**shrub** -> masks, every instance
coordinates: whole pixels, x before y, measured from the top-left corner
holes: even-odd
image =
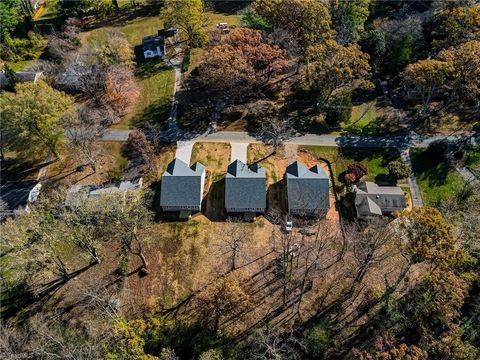
[[[266,31],[270,31],[271,30],[271,26],[265,19],[260,16],[255,14],[249,9],[244,13],[244,14],[242,18],[242,26],[250,28],[256,30]]]
[[[306,348],[309,358],[314,359],[320,360],[325,359],[329,341],[329,336],[328,331],[319,325],[317,325],[312,328],[306,331],[303,335],[303,343],[305,344]]]
[[[345,173],[344,175],[344,179],[348,184],[352,184],[356,182],[357,180],[357,178],[355,174],[351,173]]]
[[[9,36],[4,36],[3,40],[0,47],[0,56],[2,60],[12,61],[17,62],[15,61],[32,60],[37,58],[45,46],[47,40],[31,31],[28,34],[27,38],[13,38]]]
[[[396,160],[398,161],[391,161],[388,165],[387,167],[390,175],[394,178],[398,180],[399,179],[404,179],[410,176],[411,172],[411,168],[401,161]]]
[[[359,181],[360,179],[368,174],[368,169],[366,165],[360,162],[354,162],[350,164],[349,164],[347,168],[347,174],[351,174],[355,175],[356,181]]]
[[[209,350],[204,352],[200,354],[199,359],[200,360],[222,360],[223,358],[222,351],[218,349],[211,349]]]

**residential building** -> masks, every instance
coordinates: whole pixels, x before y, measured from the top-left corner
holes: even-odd
[[[389,215],[396,211],[400,211],[406,208],[406,201],[404,192],[400,187],[394,186],[380,186],[372,182],[362,182],[354,186],[355,198],[355,207],[358,218],[367,218],[373,216]]]
[[[142,38],[142,48],[145,59],[159,57],[163,57],[165,54],[165,40],[164,36],[158,36],[153,35]]]
[[[14,216],[23,211],[29,212],[31,208],[28,206],[37,200],[42,186],[41,182],[35,181],[14,181],[10,182],[2,182],[0,185],[0,221],[9,216]]]
[[[141,177],[137,182],[123,181],[117,184],[112,184],[105,186],[83,185],[74,185],[68,190],[65,201],[66,206],[73,208],[80,206],[89,198],[97,198],[111,194],[119,194],[125,198],[127,192],[140,190],[143,184],[143,180]]]
[[[162,177],[161,186],[160,205],[164,211],[201,211],[201,204],[203,196],[205,177],[206,173],[205,168],[202,164],[198,162],[189,167],[186,163],[176,157],[168,166]]]
[[[225,206],[227,213],[264,213],[266,206],[266,178],[265,169],[259,164],[255,164],[249,167],[248,165],[239,160],[234,160],[228,167],[225,182]]]
[[[15,72],[15,77],[17,82],[34,82],[34,83],[41,79],[43,72],[27,71],[18,71],[20,72]],[[12,83],[10,78],[9,78],[5,72],[0,72],[0,87],[8,87],[12,86]]]
[[[290,215],[309,216],[316,216],[314,217],[324,216],[330,207],[329,200],[329,182],[328,175],[320,166],[316,165],[309,169],[303,164],[298,161],[295,161],[287,167],[286,176],[287,190],[288,212]]]

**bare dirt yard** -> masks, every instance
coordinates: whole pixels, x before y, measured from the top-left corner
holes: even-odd
[[[90,166],[89,166],[79,158],[79,154],[70,148],[66,148],[62,151],[60,160],[50,165],[47,172],[46,181],[57,186],[77,184],[82,185],[98,185],[113,181],[119,180],[127,169],[128,164],[128,160],[125,154],[125,142],[98,142],[96,145],[98,154],[95,173]]]

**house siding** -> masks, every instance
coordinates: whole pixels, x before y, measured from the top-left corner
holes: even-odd
[[[174,212],[179,211],[201,211],[201,205],[193,205],[191,206],[162,206],[162,210],[165,211],[170,211]]]
[[[239,213],[250,212],[261,213],[265,213],[265,208],[226,208],[226,211],[230,213]]]

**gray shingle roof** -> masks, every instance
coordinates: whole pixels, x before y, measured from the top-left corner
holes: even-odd
[[[228,166],[225,182],[225,208],[266,208],[266,179],[265,170],[260,164],[255,164],[249,167],[239,160],[236,160]]]
[[[178,159],[174,159],[168,166],[162,177],[160,203],[161,206],[195,206],[201,204],[202,195],[202,175],[206,168],[200,163],[197,162],[190,167],[184,162]]]
[[[378,215],[378,209],[381,209],[380,216],[382,212],[391,212],[399,210],[403,210],[406,206],[405,194],[401,188],[396,186],[380,186],[372,182],[362,182],[355,186],[356,197],[355,198],[355,205],[357,209],[357,213],[359,212],[364,214],[369,213]],[[377,207],[373,207],[372,202],[376,204]]]
[[[149,36],[143,37],[142,42],[142,48],[145,52],[147,50],[151,50],[156,51],[158,46],[162,48],[165,44],[165,40],[163,36],[158,36],[153,35]]]
[[[27,71],[22,71],[18,72],[14,72],[16,77],[19,82],[35,82],[42,76],[43,72]],[[0,85],[3,86],[7,86],[10,84],[10,80],[4,72],[0,72]]]
[[[286,177],[287,181],[288,209],[302,209],[306,210],[325,209],[329,209],[329,181],[328,176],[322,168],[316,165],[309,169],[308,169],[301,163],[296,161],[287,167]]]

